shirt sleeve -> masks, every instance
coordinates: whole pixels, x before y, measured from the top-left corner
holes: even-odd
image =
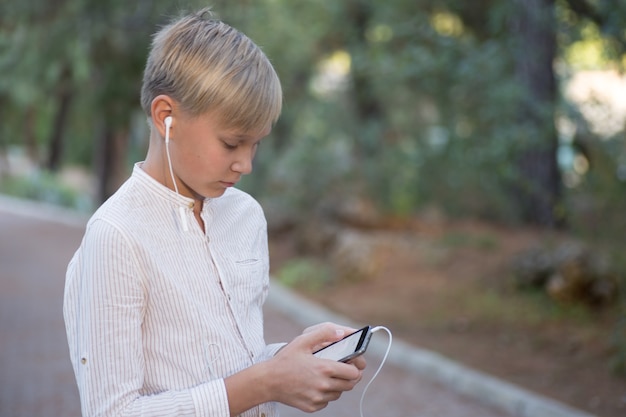
[[[230,415],[226,390],[223,379],[216,379],[188,389],[167,391],[150,395],[143,395],[145,364],[142,343],[142,323],[145,310],[147,293],[144,280],[139,271],[138,258],[130,239],[119,230],[105,221],[95,221],[90,224],[80,249],[71,262],[68,270],[64,303],[64,312],[72,362],[76,376],[83,416],[197,416],[226,417]]]
[[[274,356],[275,356],[278,351],[284,347],[288,343],[274,343],[266,346],[261,355],[261,360],[266,360],[270,359]]]

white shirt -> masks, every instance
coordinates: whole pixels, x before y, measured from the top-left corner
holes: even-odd
[[[224,378],[271,356],[283,345],[264,343],[262,309],[269,287],[269,267],[266,222],[261,208],[253,198],[240,190],[229,188],[222,197],[206,200],[201,214],[206,232],[202,231],[193,215],[193,200],[177,194],[150,177],[137,164],[130,179],[90,218],[82,244],[68,265],[64,302],[64,314],[71,358],[80,394],[83,416],[230,416]],[[241,416],[277,416],[276,404],[270,403],[249,410]],[[182,205],[188,228],[185,232],[179,209]]]

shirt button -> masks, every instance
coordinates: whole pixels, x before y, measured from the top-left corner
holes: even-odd
[[[82,359],[81,357],[81,364],[84,364],[82,365],[86,364],[87,360],[87,359],[83,357]]]
[[[266,414],[265,413],[261,413],[261,417],[266,417]]]

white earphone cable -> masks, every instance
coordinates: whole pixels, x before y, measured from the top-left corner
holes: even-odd
[[[165,120],[166,130],[165,135],[166,153],[171,180],[172,180],[175,192],[180,195],[174,175],[173,170],[169,148],[169,138],[171,122],[172,120],[169,115]],[[184,231],[188,231],[189,229],[184,207],[179,206],[179,213]]]
[[[370,380],[365,387],[362,394],[359,407],[360,413],[360,417],[364,417],[363,412],[363,404],[366,393],[368,389],[381,370],[387,358],[391,348],[392,342],[392,335],[391,331],[387,328],[383,326],[377,326],[372,329],[372,333],[382,330],[386,331],[389,337],[388,345],[386,351],[378,368]]]

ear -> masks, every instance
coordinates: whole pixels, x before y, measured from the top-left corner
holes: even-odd
[[[154,128],[158,131],[160,136],[164,138],[166,129],[165,118],[174,114],[175,102],[169,95],[159,95],[152,100],[151,107],[151,117]],[[175,123],[173,119],[171,126],[174,127]]]

